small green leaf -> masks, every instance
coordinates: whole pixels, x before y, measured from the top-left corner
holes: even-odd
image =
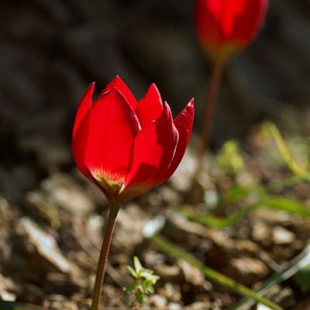
[[[142,303],[147,300],[147,296],[142,292],[138,292],[136,295],[136,298],[138,303]]]
[[[134,291],[137,285],[137,284],[136,282],[132,282],[132,283],[127,284],[124,289],[126,293],[130,293]]]
[[[250,193],[254,191],[252,190],[254,189],[241,186],[235,185],[228,189],[224,196],[224,202],[230,204],[238,202],[240,200],[246,196]]]
[[[150,293],[154,293],[154,289],[152,285],[148,285],[146,283],[144,287],[144,291],[146,294]]]
[[[153,271],[150,272],[150,270],[147,270],[143,272],[139,275],[142,277],[148,280],[153,284],[155,284],[160,277],[156,275],[153,275]]]
[[[222,170],[228,174],[236,174],[243,168],[244,164],[243,158],[242,157],[240,153],[240,149],[239,144],[236,140],[227,140],[223,145],[219,153],[216,157],[215,160],[217,164]]]
[[[137,278],[138,276],[136,272],[131,266],[127,266],[128,270],[134,278]]]
[[[135,256],[134,259],[134,265],[136,273],[139,274],[142,269],[142,266],[140,260],[139,261],[138,257]]]
[[[147,294],[155,292],[153,286],[159,278],[159,276],[154,275],[154,271],[149,269],[145,269],[141,264],[141,263],[137,257],[134,257],[134,269],[128,265],[128,269],[133,276],[137,280],[125,286],[124,290],[128,293],[131,293],[135,295],[135,300],[133,300],[132,305],[136,306],[137,304],[141,303],[147,299]]]

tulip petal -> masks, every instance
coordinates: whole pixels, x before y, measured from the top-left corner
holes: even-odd
[[[77,109],[77,110],[74,123],[73,132],[73,136],[75,136],[77,130],[81,122],[84,118],[89,109],[92,107],[92,97],[94,90],[95,84],[94,82],[89,85],[82,98]]]
[[[109,92],[107,92],[97,100],[80,125],[73,141],[73,153],[79,154],[80,148],[86,150],[84,157],[85,165],[89,172],[88,177],[97,183],[103,190],[110,200],[117,194],[123,182],[128,170],[131,159],[133,141],[139,130],[139,122],[135,114],[124,97],[118,90],[114,88]]]
[[[95,83],[91,83],[88,87],[83,96],[77,109],[75,120],[73,128],[72,141],[72,150],[73,156],[77,166],[84,176],[89,177],[88,171],[85,165],[85,155],[87,143],[88,135],[88,129],[84,130],[79,129],[82,122],[84,121],[85,117],[92,107],[93,106],[92,101],[92,97],[94,90]],[[78,138],[75,137],[79,131]],[[85,129],[85,124],[84,127]]]
[[[120,77],[117,75],[101,92],[99,98],[106,93],[115,88],[122,94],[133,110],[134,111],[136,110],[137,102],[134,96],[130,90]]]
[[[268,5],[268,0],[247,0],[243,5],[243,12],[235,17],[235,20],[232,31],[236,35],[236,40],[242,46],[246,46],[249,42],[253,40],[257,33],[260,29],[264,21]]]
[[[136,112],[138,118],[140,122],[142,128],[144,128],[150,124],[153,121],[159,118],[163,110],[163,106],[161,97],[159,92],[155,84],[152,84],[149,88],[144,98],[139,101],[137,105]]]
[[[236,0],[232,1],[230,0],[221,0],[219,1],[208,1],[208,5],[210,12],[218,22],[221,26],[219,30],[221,31],[224,38],[231,38],[232,33],[235,21],[237,17],[243,14],[245,4],[246,0]],[[252,1],[254,0],[249,0]]]
[[[179,139],[175,154],[165,176],[168,179],[174,172],[180,163],[183,157],[187,147],[190,137],[192,131],[194,116],[194,100],[193,98],[186,106],[178,115],[174,120],[174,124],[176,128],[179,133]]]
[[[217,16],[209,8],[209,1],[203,0],[196,0],[195,17],[195,21],[199,40],[202,45],[208,44],[213,45],[217,48],[221,43],[220,27],[217,22]],[[214,6],[221,1],[216,1],[212,2]]]
[[[249,44],[255,36],[262,24],[263,23],[268,4],[268,0],[216,0],[196,0],[196,7],[195,20],[199,39],[202,44],[210,46],[216,49],[222,48],[228,44],[237,44],[235,52]]]
[[[163,112],[159,119],[150,124],[148,127],[144,128],[139,132],[134,141],[133,162],[124,184],[124,190],[125,192],[127,187],[129,191],[132,186],[141,185],[150,188],[159,184],[166,180],[164,176],[168,167],[169,167],[175,152],[179,137],[178,132],[174,126],[170,108],[165,102],[163,108]]]

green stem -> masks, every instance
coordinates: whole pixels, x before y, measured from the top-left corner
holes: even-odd
[[[204,113],[201,130],[200,137],[200,143],[198,151],[199,160],[201,159],[209,142],[210,132],[214,110],[216,105],[217,97],[222,76],[223,71],[223,67],[219,65],[215,65],[213,69],[211,77],[211,81],[208,92]]]
[[[274,310],[282,310],[282,308],[269,300],[259,295],[255,292],[251,290],[239,283],[212,269],[207,267],[201,262],[181,248],[173,244],[164,238],[158,235],[155,235],[149,238],[159,249],[176,258],[185,260],[186,262],[202,271],[205,276],[209,279],[214,281],[238,293],[253,299],[257,302],[263,304],[268,307]]]
[[[104,277],[107,259],[111,242],[112,236],[114,230],[115,222],[120,206],[114,205],[110,207],[108,219],[106,229],[102,246],[98,263],[94,288],[92,300],[91,310],[99,310],[99,304],[101,293],[102,285]]]

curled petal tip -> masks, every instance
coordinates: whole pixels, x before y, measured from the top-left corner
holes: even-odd
[[[187,106],[193,107],[193,109],[195,105],[195,101],[193,97],[188,103]]]
[[[195,102],[194,98],[192,98],[187,105],[192,111],[193,116],[194,115],[195,109]]]
[[[116,75],[114,79],[111,81],[119,81],[123,82],[122,78],[118,75]]]
[[[160,93],[158,89],[158,88],[155,83],[152,83],[148,89],[147,93],[151,91],[156,92],[160,97]]]
[[[134,111],[137,103],[135,98],[130,90],[125,83],[120,77],[119,75],[116,75],[114,79],[103,89],[100,95],[100,96],[103,95],[112,89],[117,89],[125,98]]]
[[[163,105],[160,93],[158,89],[155,84],[154,82],[149,88],[144,98],[141,99],[138,103],[135,111],[140,121],[141,125],[143,128],[145,127],[154,121],[159,118],[163,110]]]
[[[84,94],[84,95],[88,96],[92,96],[94,92],[95,87],[95,83],[93,80],[93,83],[92,81],[86,90]],[[83,98],[82,99],[83,101]]]
[[[82,100],[81,98],[80,104],[83,104],[83,102],[87,101],[89,105],[91,102],[92,104],[92,99],[95,87],[95,82],[92,82],[87,88],[83,95]]]
[[[183,110],[182,110],[180,114],[186,114],[192,118],[193,120],[195,109],[195,105],[194,98],[192,98],[187,104]]]

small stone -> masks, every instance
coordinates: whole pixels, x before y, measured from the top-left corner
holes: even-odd
[[[7,301],[15,301],[16,297],[12,292],[14,289],[14,284],[12,280],[8,278],[5,278],[0,272],[0,300]]]
[[[153,307],[157,309],[166,309],[167,305],[167,299],[163,296],[159,296],[161,295],[153,294],[149,299],[149,303],[150,307]]]
[[[181,298],[181,294],[179,285],[170,283],[168,282],[162,287],[158,289],[158,293],[162,296],[165,296],[169,301],[176,302],[180,300]],[[169,306],[168,308],[170,309]]]
[[[265,264],[261,261],[255,258],[245,257],[241,258],[235,258],[231,259],[229,270],[230,270],[230,276],[235,279],[238,279],[238,281],[247,285],[250,285],[263,278],[268,274],[268,269]]]
[[[252,237],[254,241],[259,242],[265,242],[266,240],[270,240],[271,230],[269,226],[262,222],[257,222],[259,223],[255,223],[252,230]]]
[[[203,286],[206,281],[204,276],[200,270],[195,267],[194,267],[185,261],[184,260],[180,260],[178,263],[185,277],[186,282],[194,284],[194,285]]]
[[[182,306],[181,305],[177,303],[171,302],[170,304],[169,302],[167,309],[170,310],[178,310],[182,309]]]
[[[160,264],[156,267],[156,275],[157,273],[160,277],[160,278],[165,280],[166,281],[171,281],[178,282],[182,280],[181,270],[180,266],[176,265],[172,265]]]
[[[268,298],[281,307],[288,309],[295,304],[294,294],[291,288],[289,287],[284,287],[280,285],[274,285],[274,286],[270,288],[266,294],[266,298]],[[296,309],[294,306],[294,310]],[[305,310],[307,309],[302,309]]]
[[[271,310],[271,308],[266,306],[262,304],[260,304],[257,306],[257,310]]]
[[[283,245],[292,243],[295,239],[295,235],[293,233],[286,229],[280,226],[276,226],[273,231],[272,238],[274,243],[278,245]]]
[[[75,265],[66,258],[61,252],[55,240],[48,234],[42,230],[37,226],[30,219],[26,218],[21,218],[17,226],[17,230],[19,235],[23,240],[26,248],[29,254],[34,258],[36,252],[38,256],[37,259],[40,260],[45,260],[49,264],[59,271],[66,274],[71,273],[75,269]]]
[[[186,307],[186,309],[191,310],[193,310],[212,309],[211,307],[211,303],[208,301],[204,301],[206,302],[198,301],[200,302],[196,302]]]
[[[53,205],[59,206],[67,210],[73,214],[78,214],[83,216],[94,210],[94,204],[90,199],[84,192],[80,185],[70,175],[63,173],[54,173],[51,177],[46,179],[42,181],[41,186],[43,193]]]

